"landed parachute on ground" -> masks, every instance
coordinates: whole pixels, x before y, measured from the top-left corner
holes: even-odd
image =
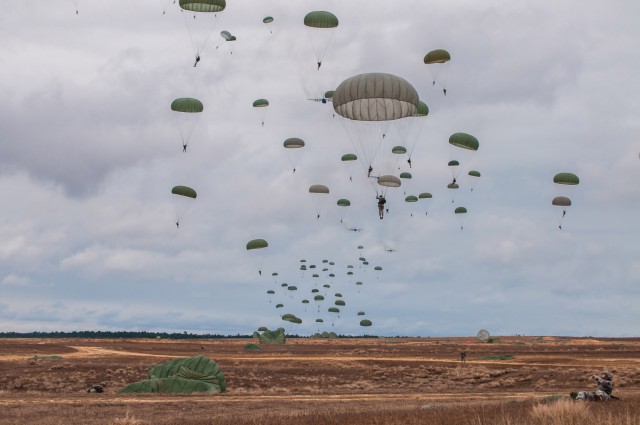
[[[149,393],[218,393],[225,392],[227,384],[224,375],[216,362],[205,356],[194,356],[196,357],[176,359],[152,368],[149,373],[149,379],[131,384],[119,390],[119,393]]]

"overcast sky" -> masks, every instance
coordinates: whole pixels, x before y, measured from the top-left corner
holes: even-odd
[[[207,36],[173,1],[61,0],[39,4],[8,2],[0,16],[0,196],[0,330],[140,330],[249,333],[261,325],[307,335],[321,329],[359,335],[360,310],[374,325],[365,332],[382,335],[443,336],[474,335],[483,327],[493,334],[637,336],[640,323],[640,104],[639,5],[633,1],[588,2],[580,1],[340,1],[228,0],[195,67],[192,43]],[[340,157],[355,150],[348,135],[349,121],[333,114],[332,105],[311,101],[355,74],[387,72],[408,80],[431,112],[411,130],[415,144],[411,170],[403,157],[393,172],[410,171],[413,179],[387,192],[389,214],[378,219],[375,189],[359,161],[350,175]],[[303,17],[313,10],[329,10],[339,18],[320,68]],[[190,117],[170,110],[172,100],[183,97],[195,97],[204,103],[184,154],[179,130]],[[447,141],[456,131],[473,134],[481,148],[462,159]],[[428,50],[447,49],[453,58],[432,83],[431,67],[422,62]],[[299,136],[307,145],[298,152],[295,175],[283,140]],[[182,204],[170,190],[177,185],[191,186],[199,195],[191,205]],[[574,187],[554,185],[553,176],[561,171],[577,174],[581,183]],[[461,159],[460,190],[450,191],[450,159]],[[565,218],[550,200],[562,195],[572,199]],[[269,248],[248,252],[244,245],[255,237],[267,239]],[[327,312],[338,291],[346,303],[338,317]],[[434,199],[407,204],[404,197],[430,191]],[[308,194],[313,183],[329,186],[329,196]],[[282,313],[294,313],[304,321],[299,326],[280,320]],[[258,97],[270,100],[262,112],[251,106]],[[312,287],[326,295],[323,303],[313,302]],[[299,271],[302,258],[319,273]],[[224,29],[238,38],[227,43],[219,34]],[[478,180],[465,176],[469,168],[482,172]],[[352,206],[340,209],[335,201],[349,198]],[[469,210],[463,217],[452,212],[460,205]],[[383,148],[376,160],[393,157]],[[286,291],[281,284],[297,285],[298,291]]]

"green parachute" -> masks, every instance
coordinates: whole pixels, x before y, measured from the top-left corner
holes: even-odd
[[[558,222],[558,227],[561,231],[563,223],[568,207],[572,204],[571,200],[568,196],[569,194],[573,195],[576,187],[579,185],[580,181],[578,175],[568,172],[562,172],[556,174],[553,179],[556,189],[560,192],[552,201],[552,205],[560,207],[563,210]]]
[[[254,109],[258,115],[261,122],[261,125],[264,126],[267,110],[269,105],[269,101],[266,99],[261,98],[255,100],[252,105]]]
[[[262,266],[264,259],[264,254],[262,251],[263,249],[269,247],[268,242],[264,239],[254,239],[246,242],[246,250],[251,253],[251,257],[260,275],[262,274]]]
[[[226,391],[226,380],[220,368],[216,362],[205,356],[194,356],[196,357],[176,359],[152,368],[149,373],[149,379],[131,384],[119,390],[119,393],[145,393],[149,392],[164,393],[220,393]]]
[[[189,13],[182,13],[189,35],[196,58],[194,65],[195,68],[200,60],[200,55],[204,50],[218,22],[217,13],[224,11],[226,7],[226,0],[179,0],[179,5],[183,12]]]
[[[310,39],[317,63],[317,69],[320,69],[323,60],[335,33],[335,29],[339,24],[338,18],[330,12],[324,11],[313,11],[306,14],[303,21]]]
[[[308,191],[310,195],[312,201],[317,215],[318,220],[325,205],[328,198],[330,191],[328,187],[324,185],[320,184],[314,184],[309,187]]]
[[[299,161],[301,156],[302,150],[305,146],[305,142],[301,138],[293,137],[292,138],[288,138],[283,142],[283,146],[288,154],[289,160],[291,164],[293,169],[293,173],[295,173],[297,165]]]
[[[173,100],[170,107],[173,112],[177,112],[177,114],[172,114],[180,135],[182,144],[183,152],[186,152],[188,144],[191,138],[193,132],[196,127],[204,107],[200,100],[193,98],[178,98]]]
[[[189,212],[193,206],[194,201],[197,197],[197,193],[193,188],[186,186],[179,185],[173,187],[171,191],[172,195],[172,199],[176,218],[176,225],[179,229],[180,220],[186,216]]]
[[[428,65],[428,68],[432,78],[432,85],[438,84],[442,87],[444,95],[446,95],[446,91],[448,72],[449,62],[451,59],[451,55],[447,50],[441,49],[435,49],[426,53],[423,59],[424,64]]]

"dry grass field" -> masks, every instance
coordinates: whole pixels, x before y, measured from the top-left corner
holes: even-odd
[[[0,339],[0,424],[121,424],[201,425],[206,424],[312,424],[390,424],[551,425],[640,424],[640,339],[586,339],[562,337],[501,337],[499,343],[481,343],[463,338],[353,339],[322,340],[289,339],[285,346],[266,346],[259,350],[246,350],[245,345],[254,341],[239,339],[212,340],[50,339]],[[119,395],[117,390],[127,384],[146,378],[149,367],[174,358],[207,355],[220,364],[228,383],[227,393],[217,395]],[[568,399],[569,391],[595,388],[589,376],[604,369],[614,372],[615,393],[623,400],[606,403],[582,403]],[[86,393],[89,386],[102,382],[108,383],[104,393]],[[460,351],[467,352],[465,365],[460,362]]]

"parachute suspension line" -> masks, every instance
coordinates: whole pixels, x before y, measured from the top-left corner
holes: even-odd
[[[200,58],[200,53],[204,50],[214,30],[217,26],[218,20],[217,13],[214,14],[213,19],[213,23],[208,31],[200,47],[194,39],[190,24],[189,18],[194,20],[198,18],[194,11],[192,16],[190,13],[185,13],[185,10],[181,9],[181,11],[183,14],[183,21],[187,29],[192,47],[196,58]],[[202,19],[207,19],[203,15]]]
[[[309,40],[312,45],[313,50],[318,62],[318,70],[319,70],[323,61],[325,55],[333,39],[335,32],[330,29],[319,29],[307,31],[307,33]],[[311,31],[330,31],[331,33],[329,37],[324,46],[316,46],[317,42],[312,36]]]
[[[178,128],[181,139],[182,145],[185,152],[193,132],[197,125],[200,118],[200,114],[196,114],[195,120],[189,124],[189,128],[183,129],[183,125],[180,124],[177,114],[173,113],[172,115],[175,123]]]

